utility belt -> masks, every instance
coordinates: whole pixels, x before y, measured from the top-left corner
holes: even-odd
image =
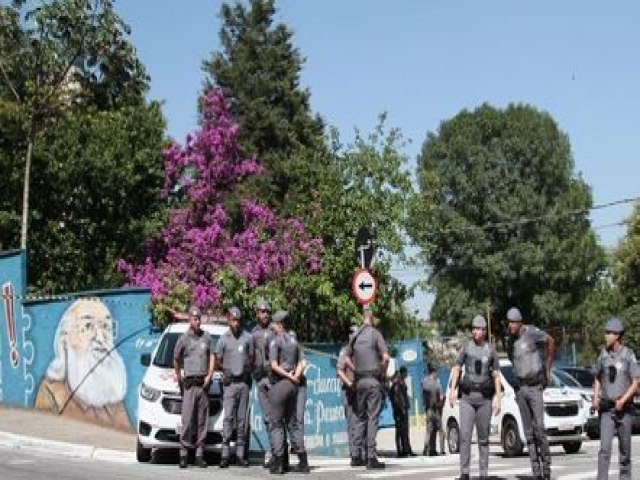
[[[269,380],[272,385],[276,384],[280,381],[285,379],[285,377],[283,377],[273,371],[270,371],[268,375]],[[286,369],[284,370],[288,372],[286,373],[292,373],[295,369],[293,369],[293,368],[289,370]]]
[[[197,376],[187,376],[183,378],[183,383],[184,389],[189,389],[195,387],[200,387],[204,386],[205,375],[199,375]]]
[[[473,382],[464,376],[459,386],[460,392],[464,394],[469,395],[474,392],[478,392],[482,394],[485,398],[491,398],[495,393],[495,385],[490,379],[480,383]]]
[[[257,382],[268,376],[269,376],[271,368],[265,365],[261,365],[263,366],[260,366],[254,371],[253,376],[254,380]]]
[[[225,372],[223,380],[223,385],[227,386],[231,384],[238,383],[250,383],[251,377],[249,373],[244,373],[240,375],[231,375],[230,372]]]
[[[378,380],[380,382],[382,382],[382,376],[379,370],[369,370],[371,371],[367,371],[355,372],[355,379],[357,383],[359,380],[371,378]]]
[[[544,374],[541,372],[534,376],[524,377],[522,378],[518,377],[517,380],[518,386],[538,386],[543,384]]]
[[[600,401],[599,410],[602,414],[610,411],[615,410],[616,401],[611,399],[601,399]],[[625,405],[623,411],[627,411],[633,408],[632,400],[629,400]]]

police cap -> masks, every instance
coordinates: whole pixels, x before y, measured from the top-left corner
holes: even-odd
[[[241,312],[238,307],[234,306],[233,305],[230,309],[229,307],[228,313],[231,317],[237,320],[240,320],[242,316],[241,313]]]
[[[605,326],[605,332],[610,332],[618,334],[624,333],[624,327],[621,321],[617,318],[612,318],[607,321],[607,322]]]
[[[507,320],[511,322],[522,322],[522,317],[521,313],[519,309],[515,307],[512,307],[507,313]]]
[[[275,322],[283,322],[286,317],[287,317],[288,313],[287,311],[283,310],[279,310],[272,316],[272,320]]]
[[[487,323],[485,318],[481,315],[477,315],[473,318],[472,323],[472,328],[481,328],[486,329],[487,327]]]
[[[268,303],[265,299],[261,298],[257,300],[256,306],[256,310],[264,310],[269,311],[270,309],[270,307]]]
[[[195,305],[191,305],[188,309],[188,315],[191,317],[195,317],[200,318],[201,316],[201,310]]]

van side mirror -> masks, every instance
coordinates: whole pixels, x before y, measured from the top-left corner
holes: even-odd
[[[151,361],[151,354],[149,353],[145,353],[141,355],[140,360],[141,364],[148,367],[150,365]]]

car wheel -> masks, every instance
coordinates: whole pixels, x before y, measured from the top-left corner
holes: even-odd
[[[509,417],[504,420],[502,431],[502,446],[506,456],[509,457],[519,456],[523,451],[523,446],[516,421],[513,418]]]
[[[136,454],[136,458],[138,462],[143,463],[147,463],[151,460],[152,452],[151,448],[146,448],[141,444],[139,440],[137,442]]]
[[[447,429],[447,441],[450,454],[455,454],[459,453],[459,429],[458,425],[456,421],[452,419],[448,422]]]
[[[567,454],[574,454],[579,452],[582,444],[582,442],[567,442],[562,444],[563,448]]]

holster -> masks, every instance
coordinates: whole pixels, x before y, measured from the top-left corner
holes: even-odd
[[[615,402],[614,400],[606,399],[601,399],[600,402],[600,406],[599,411],[603,413],[608,412],[615,409]]]

